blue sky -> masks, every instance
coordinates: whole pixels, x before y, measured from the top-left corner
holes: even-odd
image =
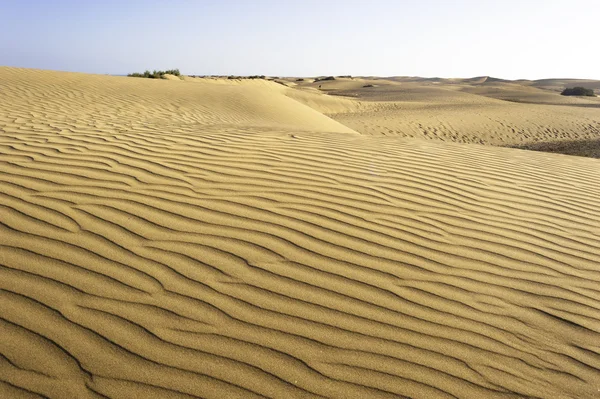
[[[507,0],[503,1],[439,0],[405,1],[398,0],[344,1],[329,0],[176,1],[66,1],[0,0],[0,65],[97,73],[120,74],[148,69],[179,68],[184,74],[195,74],[304,76],[349,74],[354,75],[468,77],[487,75],[512,79],[524,78],[533,79],[555,77],[600,78],[600,0]]]

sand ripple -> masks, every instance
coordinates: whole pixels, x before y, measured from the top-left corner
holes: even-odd
[[[229,102],[210,120],[202,120],[203,90],[212,90],[194,82],[153,82],[131,79],[6,69],[0,70],[2,86],[0,117],[0,304],[0,397],[150,398],[321,397],[352,398],[520,398],[597,397],[600,386],[600,171],[596,160],[488,147],[373,137],[313,131],[313,124],[337,124],[302,107],[308,118],[294,131],[276,113],[265,123],[236,122]],[[269,86],[245,89],[280,100]],[[177,86],[197,101],[178,104]]]

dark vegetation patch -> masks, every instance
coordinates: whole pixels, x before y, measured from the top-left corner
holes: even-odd
[[[335,77],[331,76],[326,76],[328,77],[319,77],[315,78],[314,82],[325,81],[331,81],[336,80]]]
[[[562,141],[554,142],[545,142],[533,143],[511,146],[508,147],[534,151],[538,151],[585,157],[600,159],[600,139],[591,139],[587,140]]]
[[[227,77],[227,78],[231,80],[236,79],[266,79],[266,76],[264,75],[260,75],[242,76],[237,76],[231,75]],[[210,76],[213,77],[219,77],[217,76]]]
[[[155,79],[163,79],[165,74],[169,74],[177,76],[181,76],[179,69],[171,69],[173,70],[160,71],[154,70],[152,73],[148,70],[142,73],[137,73],[137,72],[126,75],[129,77],[135,77]]]
[[[590,96],[595,97],[595,95],[593,89],[589,89],[582,87],[575,87],[573,88],[568,88],[564,89],[561,95],[568,96]]]
[[[367,84],[365,85],[361,86],[364,88],[376,87],[372,84]]]

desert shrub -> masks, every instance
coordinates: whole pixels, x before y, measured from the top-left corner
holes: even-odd
[[[315,80],[315,82],[324,81],[330,81],[335,80],[335,77],[331,76],[326,76],[328,77],[317,77]]]
[[[301,82],[305,80],[303,78],[299,78],[295,80],[298,82]]]
[[[353,77],[350,75],[341,75],[337,77],[340,78],[346,78],[350,79]]]
[[[138,77],[156,79],[163,79],[165,74],[169,74],[177,76],[181,76],[179,69],[173,69],[171,70],[164,71],[154,70],[151,72],[147,70],[142,73],[136,73],[138,72],[128,74],[127,76],[130,77]]]
[[[362,86],[363,88],[367,88],[374,87],[374,85],[372,84],[367,84]]]
[[[561,95],[570,96],[595,96],[593,89],[587,89],[583,87],[575,87],[573,88],[566,88],[561,94]]]

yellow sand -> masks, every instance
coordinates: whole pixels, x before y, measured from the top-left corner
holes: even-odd
[[[357,101],[350,101],[353,107],[313,107],[314,102],[295,97],[304,104],[309,105],[362,134],[406,137],[430,140],[494,145],[498,146],[517,145],[536,142],[600,139],[600,97],[590,98],[560,96],[559,92],[537,88],[533,85],[555,88],[551,85],[566,82],[551,80],[521,84],[485,78],[461,80],[398,79],[364,79],[356,78],[312,83],[306,81],[299,88],[305,90],[319,88],[320,92],[355,97]],[[374,84],[373,88],[363,88],[367,84]],[[348,98],[336,97],[348,102]]]
[[[308,87],[288,88],[273,82],[194,79],[171,81],[0,68],[0,398],[297,398],[320,397],[343,398],[598,398],[600,385],[600,164],[598,160],[478,145],[363,134],[323,115],[318,106],[344,114],[354,129],[374,102],[328,97]],[[449,108],[430,113],[431,121],[463,117],[469,138],[479,130],[483,141],[514,136],[490,126],[558,126],[559,134],[575,135],[593,108],[569,107],[571,120],[554,119],[541,105],[515,104],[447,88],[458,98],[479,98],[479,105],[449,101]],[[408,99],[393,123],[400,127],[403,114],[409,119],[427,113]],[[486,122],[486,116],[470,117],[480,105],[497,121]],[[531,112],[531,120],[509,109],[514,106]]]

